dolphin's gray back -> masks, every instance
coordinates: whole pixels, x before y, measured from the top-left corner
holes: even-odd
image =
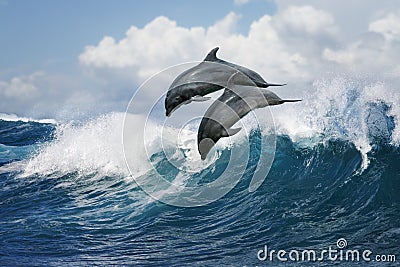
[[[228,129],[234,125],[239,120],[245,116],[251,111],[256,109],[261,108],[278,103],[283,100],[270,90],[255,88],[257,87],[243,86],[237,86],[232,89],[225,89],[223,94],[208,108],[204,115],[205,118],[210,118],[214,121],[221,123],[224,127]]]
[[[222,87],[226,87],[228,81],[231,76],[238,71],[246,75],[246,78],[243,78],[243,80],[239,81],[241,85],[255,86],[262,87],[268,87],[268,83],[256,72],[247,68],[218,58],[216,54],[219,48],[217,47],[212,50],[209,53],[204,60],[204,61],[178,75],[176,79],[172,83],[169,88],[170,89],[177,87],[184,84],[197,82],[201,82],[213,84],[216,84]]]
[[[170,89],[186,84],[191,83],[195,83],[197,82],[214,84],[218,85],[222,87],[226,87],[228,79],[237,71],[235,69],[229,66],[222,64],[204,61],[199,64],[185,71],[178,76],[172,83],[169,88]]]
[[[205,61],[213,62],[225,65],[235,69],[244,74],[253,81],[253,84],[247,84],[250,85],[261,87],[267,87],[268,83],[257,73],[254,71],[242,66],[229,62],[228,62],[217,57],[216,54],[219,49],[218,47],[217,47],[212,50],[209,53],[204,60]]]
[[[234,68],[243,73],[253,81],[254,83],[253,85],[262,87],[267,85],[268,83],[257,73],[243,66],[237,65],[233,63],[227,62],[223,60],[219,59],[220,62],[218,63],[225,64],[233,68]]]

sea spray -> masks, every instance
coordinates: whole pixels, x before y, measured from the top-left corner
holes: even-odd
[[[287,105],[279,107],[279,111],[274,112],[275,119],[279,133],[288,135],[293,140],[308,145],[313,145],[333,139],[339,139],[348,141],[354,144],[360,152],[363,158],[362,170],[366,169],[369,163],[368,154],[372,150],[373,136],[374,134],[380,137],[390,135],[390,143],[394,144],[399,144],[399,135],[400,129],[398,125],[400,114],[400,95],[392,88],[388,85],[382,82],[370,82],[366,79],[356,79],[345,77],[335,77],[317,80],[313,83],[311,88],[304,89],[302,104],[295,105]],[[394,128],[390,129],[386,127],[380,132],[370,130],[373,128],[377,129],[377,125],[383,125],[391,118],[396,122]],[[387,107],[386,111],[381,109],[370,108],[379,103],[384,103]],[[384,134],[384,129],[388,129]]]

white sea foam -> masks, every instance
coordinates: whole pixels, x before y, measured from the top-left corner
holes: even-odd
[[[393,116],[396,125],[392,133],[390,141],[392,145],[399,145],[400,135],[399,119],[400,115],[400,101],[399,94],[389,85],[382,82],[372,82],[365,79],[353,79],[345,77],[334,77],[315,81],[310,88],[304,90],[302,102],[294,104],[285,104],[279,107],[274,113],[278,134],[287,134],[294,141],[308,145],[335,138],[352,142],[360,152],[363,158],[363,169],[367,168],[369,161],[366,153],[371,151],[373,143],[372,138],[387,138],[390,134],[385,116]],[[384,103],[390,107],[387,115],[378,107],[374,109],[373,104],[381,104]]]
[[[115,175],[125,177],[129,179],[142,176],[154,168],[148,159],[153,155],[164,151],[172,160],[181,164],[179,167],[189,171],[194,169],[201,170],[210,164],[200,160],[197,150],[196,136],[198,132],[193,128],[180,130],[172,127],[166,127],[151,121],[146,122],[146,117],[139,115],[126,114],[125,129],[124,126],[125,113],[110,113],[82,123],[63,123],[57,124],[53,140],[41,146],[35,154],[22,165],[20,161],[18,165],[23,171],[19,176],[24,177],[36,174],[57,177],[68,174],[75,173],[79,176],[94,174],[104,176],[110,176]],[[185,157],[189,157],[189,160],[184,161]],[[129,162],[129,170],[126,163]]]
[[[56,120],[52,119],[35,119],[27,117],[20,117],[15,114],[12,114],[0,113],[0,120],[8,121],[12,121],[33,122],[43,123],[56,124],[57,122]]]
[[[129,175],[125,166],[122,149],[122,130],[123,114],[119,113],[111,113],[78,125],[71,123],[61,124],[57,125],[54,140],[42,146],[39,150],[27,163],[24,169],[23,176],[29,176],[33,174],[50,175],[57,173],[56,176],[75,172],[79,174],[85,175],[96,172],[100,172],[106,175],[118,174],[125,175]]]

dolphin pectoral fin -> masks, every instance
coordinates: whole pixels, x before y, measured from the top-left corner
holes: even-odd
[[[242,128],[230,128],[232,129],[227,129],[225,133],[224,132],[223,137],[227,137],[232,136],[238,133]]]
[[[211,97],[206,97],[195,95],[197,96],[192,97],[191,100],[192,101],[198,102],[202,102],[207,101],[211,99]]]
[[[241,129],[242,128],[236,128],[234,129],[228,129],[228,131],[227,131],[229,136],[232,136],[238,133]]]

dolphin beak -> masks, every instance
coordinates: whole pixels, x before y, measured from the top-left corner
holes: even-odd
[[[270,86],[284,86],[288,84],[273,84],[267,83],[268,88]]]

